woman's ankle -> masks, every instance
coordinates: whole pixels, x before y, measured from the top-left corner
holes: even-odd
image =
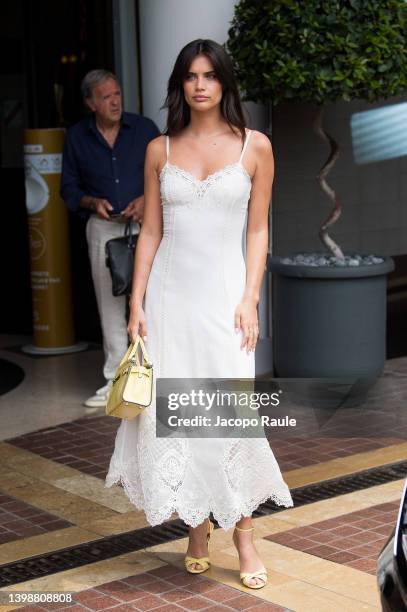
[[[253,535],[254,530],[252,526],[250,527],[240,528],[237,523],[235,531],[233,533],[233,539],[236,547],[239,553],[242,552],[251,550],[254,546]]]
[[[189,539],[195,542],[199,542],[205,540],[206,543],[206,541],[208,530],[208,520],[207,520],[202,523],[196,527],[189,527]]]
[[[253,517],[243,517],[236,523],[235,527],[236,527],[238,531],[249,531],[253,529],[252,518]]]
[[[189,533],[199,533],[199,531],[206,531],[208,526],[208,520],[210,519],[205,519],[203,522],[195,527],[189,526]]]

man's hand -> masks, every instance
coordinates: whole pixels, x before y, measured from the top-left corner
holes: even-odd
[[[139,196],[141,197],[136,198],[130,202],[126,208],[122,211],[122,215],[127,219],[131,218],[136,222],[141,223],[143,218],[144,208],[144,196]]]
[[[84,196],[81,200],[80,205],[96,213],[100,218],[108,220],[110,219],[108,212],[109,211],[113,210],[113,206],[109,202],[108,200],[102,198],[98,198],[91,196]]]
[[[99,198],[93,198],[94,206],[94,210],[100,218],[108,220],[110,219],[108,212],[109,211],[113,210],[113,206],[110,204],[108,200]]]

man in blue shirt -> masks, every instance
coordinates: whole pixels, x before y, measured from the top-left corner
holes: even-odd
[[[85,402],[86,406],[94,409],[105,406],[110,382],[121,359],[127,348],[126,296],[113,297],[111,278],[105,263],[105,241],[124,235],[124,222],[130,218],[137,222],[142,222],[144,202],[144,160],[146,147],[151,140],[161,133],[150,119],[131,113],[123,112],[120,86],[114,73],[103,70],[93,70],[84,77],[81,87],[84,102],[92,114],[69,129],[66,134],[61,181],[61,195],[70,210],[89,217],[86,228],[86,233],[93,280],[101,323],[103,337],[104,361],[103,374],[107,383]]]

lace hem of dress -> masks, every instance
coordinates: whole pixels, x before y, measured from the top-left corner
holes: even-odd
[[[261,491],[255,498],[245,501],[235,508],[222,511],[213,501],[208,503],[206,507],[188,507],[182,500],[177,499],[167,506],[162,506],[157,509],[148,507],[140,494],[126,477],[124,471],[116,470],[109,470],[104,484],[106,488],[118,484],[122,486],[130,502],[138,509],[144,511],[148,522],[152,526],[156,526],[170,519],[174,512],[189,526],[195,527],[202,523],[211,513],[220,526],[226,531],[234,527],[237,522],[243,517],[251,516],[259,505],[270,499],[277,505],[287,507],[293,507],[294,503],[288,490]]]

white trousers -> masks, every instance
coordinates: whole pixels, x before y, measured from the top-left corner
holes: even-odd
[[[112,296],[112,283],[110,272],[105,263],[105,244],[109,239],[124,236],[125,224],[113,221],[106,221],[92,214],[87,223],[86,234],[92,275],[101,324],[103,339],[104,361],[103,374],[107,381],[113,378],[117,367],[128,347],[128,340],[126,316],[126,296]]]

